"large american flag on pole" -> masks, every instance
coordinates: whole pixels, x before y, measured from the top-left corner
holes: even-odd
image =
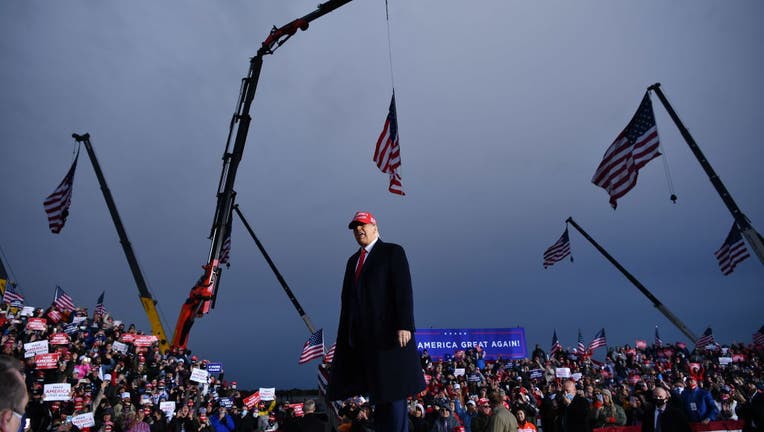
[[[71,203],[73,180],[79,154],[79,150],[67,174],[52,194],[47,197],[44,202],[44,207],[48,218],[50,231],[56,234],[60,232],[64,225],[68,215],[68,211]]]
[[[390,176],[389,188],[389,192],[400,195],[405,195],[402,185],[402,180],[397,170],[401,164],[398,130],[397,113],[395,102],[395,94],[393,93],[387,117],[382,131],[376,144],[373,160],[379,169]]]
[[[320,329],[312,334],[308,340],[305,343],[301,354],[298,363],[303,364],[314,359],[324,357],[323,329]]]
[[[570,255],[570,246],[568,230],[566,225],[566,228],[564,232],[558,240],[544,252],[544,258],[543,265],[545,269],[552,265]]]
[[[764,346],[764,326],[762,326],[757,332],[753,334],[753,344],[756,345]]]
[[[65,312],[75,309],[75,306],[72,299],[60,286],[56,286],[54,297],[54,303],[56,307],[60,310]]]
[[[93,315],[94,319],[96,317],[105,315],[106,311],[105,309],[104,302],[105,291],[103,291],[99,297],[98,297],[96,306],[95,307]]]
[[[747,249],[741,234],[735,223],[733,223],[732,227],[722,246],[714,253],[716,257],[721,270],[724,275],[728,275],[733,272],[737,264],[745,260],[750,256]]]
[[[22,306],[24,302],[24,297],[19,293],[17,293],[12,285],[8,285],[3,295],[3,303],[16,307]]]
[[[605,347],[607,344],[604,328],[598,331],[594,338],[590,343],[588,347],[588,351],[593,352],[597,348],[601,347]]]
[[[636,185],[639,170],[654,158],[660,155],[658,134],[652,106],[648,93],[646,93],[637,111],[629,123],[607,150],[592,179],[594,184],[605,189],[610,196],[610,204],[615,209],[617,205],[617,200],[623,196]]]
[[[695,345],[696,343],[696,348],[704,348],[709,345],[716,345],[716,343],[712,333],[712,330],[709,326],[704,332],[702,336],[696,340]]]
[[[661,347],[663,344],[663,342],[659,334],[658,327],[656,324],[655,329],[655,339],[654,343],[657,347]]]

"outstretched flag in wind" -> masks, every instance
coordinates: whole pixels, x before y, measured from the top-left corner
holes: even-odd
[[[405,195],[403,190],[401,177],[397,171],[401,164],[401,160],[399,142],[397,117],[394,92],[393,94],[387,117],[382,131],[376,144],[373,160],[379,169],[390,176],[389,192],[400,195]]]
[[[57,308],[62,311],[65,312],[75,309],[75,306],[72,299],[60,286],[56,286],[54,297],[54,303]]]
[[[610,203],[614,210],[617,206],[617,200],[623,196],[636,185],[639,170],[654,158],[660,155],[658,134],[652,106],[648,93],[646,93],[636,113],[629,123],[607,150],[592,179],[592,183],[605,189],[610,196]]]
[[[552,345],[550,351],[550,356],[552,356],[557,352],[562,350],[562,347],[556,334],[556,328],[553,333]]]
[[[747,249],[739,229],[734,222],[732,227],[722,246],[715,253],[719,265],[722,272],[725,276],[731,274],[734,270],[737,264],[745,260],[750,256]]]
[[[603,327],[595,336],[593,340],[589,343],[588,350],[589,352],[593,352],[596,348],[603,347],[607,345],[605,332]]]
[[[47,197],[44,202],[45,210],[48,218],[50,231],[56,234],[60,232],[64,225],[68,215],[71,202],[73,181],[77,163],[79,152],[77,154],[67,174],[52,194]]]
[[[709,326],[704,332],[702,336],[696,340],[696,348],[704,348],[709,345],[716,345],[716,343],[712,333],[712,330]]]
[[[755,345],[764,346],[764,326],[762,326],[757,332],[753,334],[753,344]]]
[[[544,258],[543,265],[545,269],[570,255],[570,246],[568,230],[566,225],[566,228],[564,232],[558,240],[544,252]]]
[[[14,307],[19,307],[23,306],[24,298],[21,294],[16,292],[13,285],[9,285],[4,292],[3,297],[3,303],[7,304]]]
[[[104,302],[105,291],[103,291],[97,300],[97,303],[94,310],[93,317],[96,318],[96,317],[105,315],[106,311],[105,309]]]
[[[324,357],[323,329],[320,329],[312,334],[308,340],[305,343],[301,354],[298,363],[302,364],[314,359]]]

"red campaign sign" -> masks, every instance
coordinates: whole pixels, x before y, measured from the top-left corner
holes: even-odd
[[[128,333],[124,333],[120,339],[121,342],[126,343],[132,343],[134,340],[136,336],[135,334]]]
[[[37,369],[53,369],[57,368],[57,363],[59,359],[60,353],[56,352],[52,353],[40,354],[35,356],[35,363]]]
[[[50,336],[49,341],[51,345],[68,345],[70,342],[69,336],[65,333],[59,332],[61,333],[56,333]]]
[[[260,402],[260,395],[259,390],[246,398],[243,399],[243,402],[248,409],[250,409],[255,406]]]
[[[735,362],[744,362],[745,360],[745,356],[742,354],[734,354],[732,357],[732,361]]]
[[[47,330],[47,324],[45,319],[43,318],[29,318],[26,328],[29,330],[39,330],[43,331]]]
[[[304,416],[303,407],[303,403],[294,403],[296,404],[292,404],[286,405],[290,408],[292,408],[296,417],[302,417]]]
[[[154,335],[138,335],[133,338],[132,343],[137,347],[150,347],[153,343],[158,341],[158,338]]]
[[[647,347],[647,343],[645,340],[641,340],[637,339],[635,344],[636,348],[641,349],[646,349]]]

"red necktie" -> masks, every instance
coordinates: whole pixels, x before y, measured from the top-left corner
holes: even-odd
[[[357,282],[359,278],[364,262],[365,256],[367,253],[365,248],[363,248],[362,247],[360,256],[358,260],[357,266],[355,272],[355,281]]]

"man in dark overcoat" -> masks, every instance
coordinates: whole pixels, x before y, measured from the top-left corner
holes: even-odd
[[[414,337],[415,330],[412,289],[408,263],[404,250],[400,245],[380,241],[376,219],[369,212],[357,212],[349,224],[355,239],[361,248],[348,259],[343,283],[340,317],[336,341],[336,349],[330,374],[327,398],[332,401],[359,395],[369,395],[375,407],[375,422],[379,431],[406,432],[408,428],[406,398],[423,390],[425,384]]]

